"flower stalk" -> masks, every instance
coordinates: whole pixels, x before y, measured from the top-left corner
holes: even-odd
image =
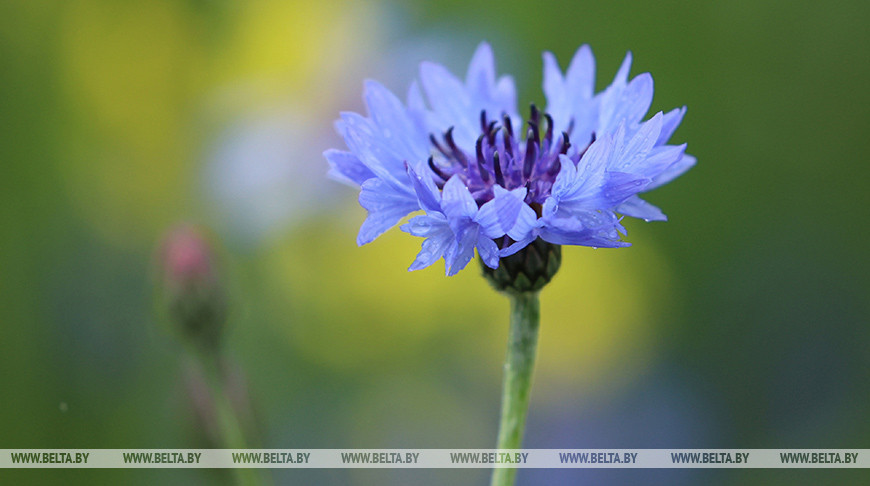
[[[248,445],[245,439],[244,428],[228,393],[222,357],[219,353],[209,350],[199,349],[194,352],[203,369],[205,378],[211,395],[220,446],[227,449],[247,449]],[[246,468],[235,468],[233,471],[234,483],[239,486],[258,486],[267,484],[258,470]]]
[[[201,350],[197,355],[202,366],[214,407],[217,426],[221,446],[230,449],[246,449],[247,445],[244,437],[243,428],[230,399],[225,381],[225,374],[221,356]]]
[[[538,336],[540,311],[538,291],[528,292],[508,293],[511,305],[509,338],[504,367],[503,387],[497,449],[520,449],[528,410],[535,361]],[[510,486],[514,484],[516,473],[516,468],[494,468],[490,486]]]

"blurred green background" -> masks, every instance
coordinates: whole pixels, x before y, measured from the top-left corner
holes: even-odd
[[[657,83],[652,112],[688,104],[688,113],[674,140],[687,143],[700,164],[681,178],[648,196],[671,217],[668,223],[627,222],[629,249],[565,248],[562,271],[542,295],[543,318],[538,364],[525,445],[530,448],[867,448],[870,431],[870,329],[868,325],[868,195],[870,10],[864,1],[596,2],[511,1],[371,2],[37,0],[4,0],[0,5],[0,368],[0,448],[183,448],[204,446],[186,389],[184,348],[158,321],[154,311],[154,252],[167,230],[182,221],[201,225],[216,244],[230,305],[226,353],[245,378],[258,429],[257,446],[273,448],[488,448],[494,445],[508,302],[490,290],[474,265],[447,279],[440,264],[421,272],[406,272],[422,241],[395,230],[362,249],[353,239],[364,216],[353,190],[327,180],[323,149],[343,146],[330,125],[340,110],[361,111],[362,80],[373,77],[403,95],[422,59],[438,60],[461,75],[478,41],[492,42],[500,72],[515,75],[521,104],[542,103],[540,53],[551,49],[564,67],[579,44],[590,43],[598,60],[598,90],[608,84],[627,50],[634,52],[633,75],[650,70]],[[619,471],[523,470],[519,484],[859,484],[868,474],[848,471]],[[315,470],[272,472],[278,484],[487,484],[487,470]],[[11,484],[126,482],[130,484],[229,484],[225,470],[4,471],[0,481]]]

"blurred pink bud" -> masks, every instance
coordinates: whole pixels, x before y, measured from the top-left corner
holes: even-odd
[[[207,348],[216,348],[218,343],[225,318],[225,301],[221,284],[216,271],[214,252],[201,231],[190,225],[181,225],[170,231],[162,243],[159,252],[159,262],[164,302],[170,319],[185,338]]]
[[[177,227],[171,231],[164,241],[162,251],[162,263],[164,271],[164,281],[166,285],[180,286],[191,285],[205,281],[214,281],[212,249],[202,236],[194,227],[186,225]]]

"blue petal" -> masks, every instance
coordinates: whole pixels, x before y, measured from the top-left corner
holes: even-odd
[[[662,145],[667,143],[680,124],[686,112],[687,108],[688,107],[684,106],[683,107],[674,109],[664,115],[663,119],[661,132],[655,145]]]
[[[446,218],[441,213],[436,213],[431,215],[427,214],[413,217],[405,224],[400,227],[401,230],[415,236],[427,238],[441,232],[445,228],[449,229]]]
[[[523,202],[519,213],[513,226],[506,232],[508,236],[517,241],[524,239],[533,231],[536,226],[537,220],[537,215],[533,209]]]
[[[358,186],[370,178],[375,177],[374,173],[370,170],[361,162],[357,156],[349,152],[341,151],[333,149],[328,149],[323,154],[330,166],[329,176],[335,180],[354,186]]]
[[[686,147],[686,143],[681,145],[666,145],[653,148],[640,166],[636,168],[635,172],[644,176],[654,181],[670,168],[682,158]],[[661,184],[652,183],[644,190],[650,190]]]
[[[505,75],[500,78],[496,84],[493,92],[490,97],[490,102],[483,107],[489,112],[496,116],[502,113],[506,113],[513,118],[517,118],[517,111],[516,90],[514,81],[511,76]]]
[[[629,244],[618,240],[619,236],[618,230],[621,226],[614,214],[608,211],[588,211],[586,212],[579,212],[568,218],[547,218],[540,230],[540,237],[546,241],[555,244],[564,244],[599,247],[620,247],[629,246]]]
[[[409,88],[407,97],[408,113],[413,122],[420,133],[436,133],[440,131],[437,121],[433,120],[433,116],[432,112],[428,110],[421,90],[418,83],[414,81]]]
[[[599,117],[598,133],[607,133],[615,129],[619,122],[624,121],[630,125],[634,124],[640,121],[649,109],[653,95],[653,82],[650,73],[645,73],[636,77],[624,87],[618,84],[611,85],[602,95]]]
[[[454,275],[467,266],[468,262],[473,258],[475,245],[479,238],[479,229],[476,224],[466,221],[456,228],[451,220],[451,227],[454,231],[456,237],[446,252],[445,259],[446,274],[450,276]]]
[[[485,236],[481,235],[477,242],[478,253],[484,264],[493,269],[498,268],[500,255],[499,257],[499,248],[493,240]]]
[[[492,49],[488,43],[482,42],[477,48],[470,62],[466,78],[466,85],[473,98],[482,99],[488,99],[491,95],[493,91],[495,83],[495,63]]]
[[[409,109],[414,110],[426,110],[425,100],[424,99],[418,83],[415,81],[413,81],[410,86],[408,91],[407,100],[407,104]]]
[[[603,203],[601,199],[601,188],[606,179],[605,166],[611,150],[611,142],[608,136],[594,142],[576,167],[568,157],[560,156],[561,169],[551,189],[551,195],[544,203],[542,210],[544,215],[566,217],[568,213],[577,210],[599,209]]]
[[[454,241],[454,235],[446,223],[432,225],[428,234],[429,236],[422,244],[421,250],[414,261],[409,268],[409,271],[418,270],[430,266],[443,256],[445,252]]]
[[[648,186],[651,181],[649,179],[629,173],[617,172],[608,172],[605,184],[602,187],[602,191],[601,196],[604,203],[604,208],[612,208],[620,204],[627,199],[642,191]]]
[[[667,221],[667,217],[660,209],[637,196],[633,196],[617,207],[615,211],[628,216],[646,220],[647,221]]]
[[[615,142],[612,137],[602,136],[590,145],[577,165],[578,177],[585,181],[592,178],[592,183],[596,183],[600,181],[595,177],[601,177],[607,166],[613,154]],[[565,161],[571,161],[566,157],[560,155],[560,160]],[[588,184],[588,182],[583,183]]]
[[[555,117],[556,110],[568,108],[564,104],[565,96],[565,92],[564,81],[561,70],[555,57],[551,52],[543,52],[543,63],[544,67],[543,74],[543,90],[547,100],[548,112]]]
[[[554,129],[555,134],[563,131],[567,131],[572,115],[572,104],[569,100],[569,93],[567,92],[561,70],[554,55],[548,51],[543,54],[544,73],[543,74],[543,89],[547,103],[547,111],[553,118],[555,124]]]
[[[469,221],[477,215],[478,208],[474,199],[462,181],[458,176],[452,176],[445,184],[442,191],[442,199],[441,204],[442,212],[446,215],[452,226],[462,221]],[[458,234],[458,229],[454,227],[454,231]]]
[[[481,227],[482,232],[490,238],[497,238],[506,234],[515,240],[524,239],[535,225],[536,217],[535,211],[523,201],[528,190],[524,187],[509,191],[499,186],[494,186],[494,198],[483,205],[480,209],[475,220]]]
[[[425,166],[421,166],[415,171],[409,163],[407,169],[421,208],[428,213],[437,212],[441,212],[441,197],[440,193],[431,177],[430,172]]]
[[[571,62],[564,78],[556,60],[552,53],[547,52],[543,54],[544,64],[543,87],[547,103],[547,111],[553,118],[555,125],[554,132],[568,131],[569,127],[573,126],[571,135],[585,141],[595,127],[591,126],[597,112],[592,97],[594,91],[595,63],[591,50],[588,45],[583,45],[576,52]]]
[[[662,117],[661,111],[649,120],[643,123],[634,135],[613,155],[613,159],[610,164],[611,169],[620,171],[631,172],[641,170],[648,154],[655,144],[661,131]]]
[[[419,204],[416,197],[410,193],[398,190],[390,184],[378,178],[373,178],[364,182],[359,197],[359,202],[369,213],[361,227],[357,239],[359,245],[367,244],[375,239],[381,234],[396,224],[406,215],[419,209]]]
[[[494,57],[490,45],[484,42],[479,45],[470,63],[466,77],[466,87],[468,91],[472,110],[468,115],[477,116],[481,110],[485,110],[489,115],[490,119],[497,119],[503,113],[513,116],[516,112],[516,91],[513,79],[509,76],[503,76],[496,81],[496,69]]]
[[[592,97],[594,91],[595,75],[595,62],[590,46],[583,44],[576,52],[570,64],[566,73],[566,88],[569,93],[573,93],[583,99],[587,99]]]
[[[688,154],[684,154],[681,158],[662,173],[653,179],[653,182],[647,188],[647,190],[651,190],[667,183],[686,172],[690,168],[695,165],[697,161],[695,157]]]
[[[440,132],[446,131],[449,127],[454,126],[454,137],[461,146],[472,147],[477,137],[478,125],[476,121],[477,114],[472,114],[473,109],[469,95],[464,85],[443,66],[429,62],[423,62],[420,68],[421,81],[430,106],[436,116],[437,122],[436,130]]]
[[[480,225],[482,233],[491,238],[498,238],[505,235],[506,233],[500,224],[497,210],[493,199],[481,206],[474,221]]]
[[[356,155],[363,164],[377,176],[396,185],[403,185],[401,181],[407,180],[407,175],[405,169],[405,158],[396,152],[393,146],[387,144],[377,132],[377,128],[373,126],[371,121],[356,113],[346,112],[341,114],[341,120],[336,122],[336,128],[343,137],[350,151]]]
[[[418,131],[413,121],[402,102],[391,92],[377,82],[369,80],[365,84],[364,96],[370,116],[375,126],[379,128],[379,134],[384,142],[390,145],[403,161],[426,159],[429,150],[428,133]]]
[[[563,199],[568,199],[577,191],[578,183],[583,181],[578,181],[578,170],[576,165],[567,156],[559,156],[560,166],[560,170],[551,189],[551,197],[560,201]],[[586,169],[587,167],[582,159],[580,163]]]
[[[527,246],[531,243],[538,237],[540,232],[539,228],[537,228],[531,232],[524,238],[520,240],[516,241],[507,247],[499,250],[499,256],[503,258],[512,255],[516,253]]]
[[[612,85],[616,85],[623,86],[627,83],[629,73],[632,62],[632,53],[628,51],[617,73],[614,78]]]

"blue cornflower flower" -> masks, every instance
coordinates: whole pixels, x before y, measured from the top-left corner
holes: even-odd
[[[653,96],[652,77],[647,73],[628,79],[632,54],[627,55],[612,83],[602,92],[594,94],[595,63],[589,46],[579,47],[564,76],[551,52],[544,54],[544,91],[548,107],[542,112],[534,104],[524,125],[517,112],[515,84],[510,76],[497,77],[491,47],[483,42],[474,53],[464,83],[439,64],[425,62],[420,67],[420,84],[412,83],[405,103],[376,81],[366,81],[364,94],[369,116],[345,111],[335,125],[349,151],[329,150],[324,153],[331,166],[330,176],[361,188],[359,202],[369,212],[356,241],[361,245],[369,243],[409,214],[422,210],[425,214],[413,217],[400,229],[426,239],[410,271],[426,267],[443,257],[448,276],[466,267],[476,249],[485,265],[495,270],[500,259],[512,255],[539,238],[554,245],[566,244],[599,247],[628,247],[619,237],[625,234],[620,214],[647,220],[666,220],[664,213],[637,195],[669,182],[695,164],[695,158],[685,153],[686,145],[667,144],[685,114],[685,106],[644,120]]]

